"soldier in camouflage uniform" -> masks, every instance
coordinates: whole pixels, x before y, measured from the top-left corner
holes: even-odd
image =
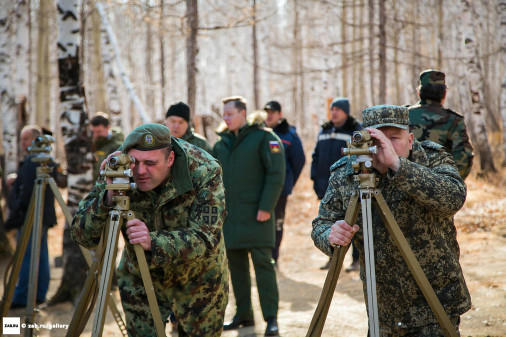
[[[407,107],[385,105],[368,108],[363,111],[363,127],[369,131],[379,151],[373,157],[373,170],[379,180],[377,185],[393,214],[430,283],[454,326],[458,329],[461,315],[471,308],[471,300],[459,262],[459,250],[453,216],[463,206],[466,196],[466,187],[455,166],[451,155],[445,152],[442,146],[431,141],[417,142],[408,130],[409,121]],[[373,207],[372,214],[376,271],[378,313],[381,336],[443,336],[436,318],[413,277],[381,218],[378,210]],[[316,246],[329,256],[336,248],[349,244],[352,238],[360,251],[361,277],[365,296],[367,296],[365,274],[364,245],[361,216],[352,227],[343,220],[352,194],[359,190],[359,183],[353,179],[354,173],[349,157],[344,157],[332,166],[329,187],[321,202],[318,215],[313,222],[312,238]]]
[[[166,116],[164,124],[169,128],[173,137],[179,138],[199,147],[209,153],[212,153],[212,148],[205,137],[195,132],[190,125],[190,109],[188,105],[182,102],[178,102],[178,103],[171,105],[166,113]]]
[[[98,179],[100,171],[100,166],[104,159],[111,153],[117,150],[122,145],[124,138],[124,136],[121,129],[116,127],[112,128],[110,124],[109,114],[98,112],[91,117],[89,125],[92,135],[92,139],[94,160],[93,173],[93,182]]]
[[[171,137],[169,129],[159,124],[146,124],[136,128],[124,141],[121,150],[137,159],[132,168],[137,189],[130,193],[130,209],[135,212],[136,219],[129,220],[121,230],[127,243],[118,270],[118,282],[129,336],[155,336],[154,326],[148,302],[132,244],[140,243],[144,248],[159,307],[164,321],[173,310],[179,322],[178,329],[179,336],[220,336],[228,297],[228,275],[222,226],[226,214],[225,199],[221,168],[217,161],[204,151],[187,143]],[[112,204],[111,193],[106,191],[104,179],[99,179],[91,193],[81,203],[72,223],[71,233],[74,240],[85,247],[91,248],[98,244]]]
[[[430,140],[435,142],[444,146],[445,150],[452,155],[460,174],[463,179],[467,177],[471,170],[474,156],[472,146],[470,143],[463,115],[449,109],[445,109],[443,105],[446,95],[445,74],[440,71],[431,69],[423,71],[420,75],[420,85],[418,89],[418,93],[420,100],[417,104],[409,107],[410,113],[410,124],[415,138],[419,141]]]

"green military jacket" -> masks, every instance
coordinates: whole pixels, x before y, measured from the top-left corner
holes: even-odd
[[[213,147],[213,154],[220,162],[223,168],[224,182],[226,191],[227,215],[224,225],[225,240],[227,249],[237,249],[267,247],[274,247],[275,236],[274,217],[273,211],[283,187],[285,176],[285,168],[284,149],[280,140],[272,130],[265,128],[258,123],[248,124],[240,129],[237,136],[228,130],[218,133],[220,138]],[[271,218],[263,223],[256,220],[258,210],[271,211]]]
[[[204,150],[210,154],[212,153],[212,148],[211,146],[205,138],[199,134],[194,132],[193,128],[189,127],[188,126],[186,133],[180,138],[194,145],[199,147]]]
[[[96,181],[99,176],[100,172],[100,168],[101,164],[106,157],[111,153],[117,150],[122,144],[124,140],[124,136],[120,128],[111,128],[111,133],[109,137],[101,137],[93,141],[93,153],[94,157],[93,176],[93,181]]]
[[[376,174],[379,178],[378,187],[435,292],[449,317],[458,316],[470,309],[471,301],[459,261],[459,250],[453,218],[454,214],[463,206],[466,196],[466,186],[455,167],[451,156],[438,144],[428,141],[420,143],[415,140],[409,159],[401,158],[400,169],[395,173],[391,171],[384,175]],[[436,318],[425,299],[409,269],[382,220],[378,210],[373,206],[372,214],[379,322],[388,326],[415,327],[437,322]],[[349,159],[344,157],[332,166],[328,189],[320,204],[319,214],[313,221],[312,239],[317,247],[329,256],[333,251],[328,239],[331,227],[338,220],[343,220],[350,198],[358,189],[360,184],[353,179],[354,173]],[[361,277],[364,287],[364,294],[367,298],[365,273],[364,242],[361,214],[356,222],[361,228],[353,237],[355,245],[360,250]]]
[[[449,109],[445,109],[442,104],[431,100],[422,100],[415,105],[409,107],[409,115],[411,128],[415,138],[419,141],[430,140],[444,146],[445,150],[452,155],[456,165],[462,178],[465,179],[471,171],[474,156],[473,152],[473,148],[470,142],[463,116]]]
[[[221,168],[218,162],[207,153],[173,137],[172,142],[175,159],[170,175],[165,184],[152,191],[143,192],[138,190],[130,191],[130,209],[135,212],[135,217],[145,223],[150,231],[152,251],[146,251],[146,256],[156,292],[179,301],[191,300],[191,294],[182,300],[176,293],[190,288],[200,292],[211,292],[217,296],[228,296],[228,273],[222,229],[225,214],[225,199]],[[108,222],[108,215],[111,208],[104,206],[105,183],[99,180],[89,195],[81,201],[71,226],[71,235],[76,242],[88,248],[96,246],[99,242],[104,225]],[[140,277],[140,273],[132,245],[126,244],[119,266],[119,276],[125,273]],[[127,239],[124,225],[121,230],[126,241]]]

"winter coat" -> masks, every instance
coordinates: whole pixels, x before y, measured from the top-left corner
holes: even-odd
[[[234,249],[274,247],[275,236],[274,217],[274,209],[283,187],[285,176],[285,167],[284,150],[280,140],[273,131],[256,122],[240,128],[237,136],[228,129],[218,133],[220,138],[213,147],[213,154],[220,162],[223,168],[224,182],[226,193],[227,216],[224,225],[225,244],[227,249]],[[272,213],[270,219],[264,222],[260,222],[256,220],[258,209]]]
[[[185,303],[189,304],[206,297],[206,301],[227,302],[221,300],[228,295],[228,273],[222,229],[223,221],[226,214],[222,171],[218,162],[207,153],[196,147],[172,137],[172,147],[176,157],[166,182],[154,190],[143,192],[136,189],[130,192],[130,210],[134,211],[136,218],[144,222],[149,230],[151,238],[151,251],[145,251],[151,276],[157,296],[177,301],[178,306],[185,307]],[[104,225],[108,222],[109,211],[113,208],[104,205],[106,183],[99,179],[90,194],[80,202],[78,210],[72,222],[71,233],[73,240],[88,248],[96,246],[99,242]],[[141,276],[133,246],[126,244],[118,269],[120,278],[126,274],[136,276],[142,286]],[[126,227],[122,225],[122,234],[127,242]]]
[[[34,189],[35,181],[37,177],[37,168],[41,164],[31,161],[39,154],[30,154],[21,162],[17,172],[17,177],[13,184],[9,198],[9,213],[8,218],[5,223],[5,227],[7,230],[15,228],[19,228],[23,225],[28,212],[30,202]],[[45,187],[44,198],[44,203],[42,224],[46,227],[51,227],[55,225],[57,221],[54,203],[54,195],[49,184]],[[55,165],[51,159],[48,166],[53,168],[51,175],[54,180],[57,174]]]
[[[466,186],[458,172],[450,154],[446,153],[441,145],[428,141],[421,143],[415,140],[409,159],[400,157],[400,168],[395,174],[392,170],[383,175],[376,172],[378,187],[415,256],[449,317],[455,317],[469,310],[471,301],[459,261],[459,248],[453,216],[463,206],[466,196]],[[380,324],[391,326],[414,327],[437,323],[436,318],[422,293],[382,219],[379,209],[373,204],[372,213],[377,299]],[[317,247],[329,256],[333,250],[328,239],[331,227],[337,220],[343,220],[352,194],[359,190],[359,183],[354,179],[355,175],[349,159],[345,156],[331,168],[332,174],[327,192],[321,202],[318,215],[313,222],[312,237]],[[353,237],[354,244],[360,250],[361,277],[367,302],[362,216],[356,220],[361,229]]]
[[[296,132],[295,127],[289,125],[286,119],[282,118],[277,126],[273,130],[282,141],[285,151],[285,155],[286,173],[284,186],[281,195],[287,195],[291,194],[293,188],[299,177],[305,163],[305,156],[302,144],[300,139]]]
[[[330,167],[342,157],[341,149],[347,146],[346,141],[350,139],[353,132],[361,129],[360,125],[353,117],[349,116],[344,125],[340,127],[337,127],[330,121],[323,124],[319,132],[315,148],[312,154],[311,177],[314,183],[314,189],[317,195],[318,199],[322,199],[327,189],[330,176]]]

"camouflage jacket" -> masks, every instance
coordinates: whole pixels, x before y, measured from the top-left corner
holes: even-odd
[[[463,116],[449,109],[445,109],[440,103],[430,100],[422,100],[415,105],[409,107],[410,113],[410,124],[415,138],[419,141],[430,140],[435,142],[444,146],[445,150],[452,155],[456,165],[462,178],[465,179],[471,171],[474,156],[473,152],[473,148],[470,143]]]
[[[466,186],[454,166],[451,156],[438,144],[428,141],[420,143],[415,140],[409,159],[401,158],[401,167],[395,174],[391,171],[384,175],[376,174],[379,178],[378,187],[422,268],[449,317],[457,316],[467,311],[471,304],[470,297],[459,262],[459,250],[453,216],[463,205],[466,195]],[[377,209],[373,206],[372,212],[378,307],[380,324],[414,327],[438,322],[381,218]],[[328,190],[321,202],[318,215],[313,222],[312,237],[316,246],[329,256],[333,250],[328,241],[331,226],[338,220],[343,220],[352,194],[358,190],[359,185],[353,178],[354,174],[349,158],[345,157],[332,166]],[[362,219],[360,213],[357,222],[360,227],[353,240],[360,252],[361,276],[366,297],[366,287]]]
[[[152,250],[145,252],[154,286],[156,290],[170,296],[177,289],[187,289],[188,283],[201,289],[209,289],[226,295],[228,291],[228,275],[222,226],[226,214],[224,189],[221,168],[218,162],[207,153],[185,142],[172,138],[173,149],[176,156],[169,178],[165,184],[155,190],[144,192],[135,190],[130,193],[130,210],[134,211],[136,218],[144,222],[150,231]],[[99,180],[89,195],[80,202],[78,210],[72,222],[71,229],[72,238],[78,243],[89,248],[97,245],[102,234],[103,227],[108,221],[110,207],[104,206],[105,183]],[[119,267],[120,273],[128,273],[140,277],[140,273],[132,245],[126,244]],[[122,227],[123,237],[127,238],[124,225]],[[213,280],[213,285],[201,280]]]
[[[199,134],[194,132],[193,128],[189,127],[188,127],[186,133],[180,138],[204,150],[210,154],[212,153],[212,148],[208,141],[207,142],[206,138]]]
[[[109,138],[101,137],[93,141],[93,153],[94,157],[93,176],[93,181],[95,182],[99,176],[100,172],[100,168],[101,164],[106,157],[111,153],[117,150],[122,144],[124,140],[124,136],[120,128],[111,128],[111,132]]]

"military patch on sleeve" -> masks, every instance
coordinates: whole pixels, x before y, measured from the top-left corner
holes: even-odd
[[[277,141],[269,141],[269,144],[271,153],[279,153],[281,151],[279,142]]]
[[[209,225],[212,225],[217,223],[218,219],[218,208],[215,206],[203,206],[202,214],[202,218],[205,223]]]

